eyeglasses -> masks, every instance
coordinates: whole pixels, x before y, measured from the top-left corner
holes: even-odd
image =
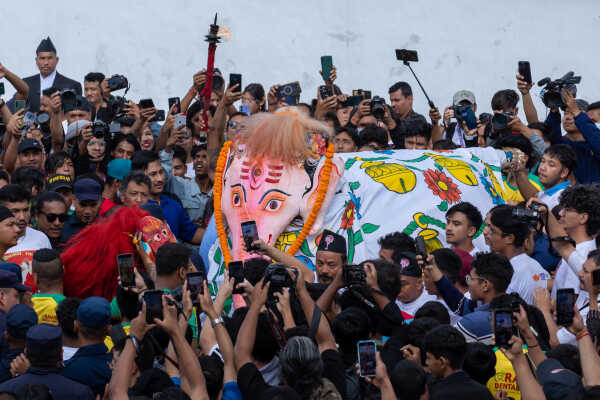
[[[484,281],[487,279],[478,277],[473,277],[470,275],[466,275],[465,278],[466,283],[469,284],[471,281],[476,280]]]
[[[242,122],[236,121],[229,121],[228,123],[228,127],[231,129],[241,129],[245,127],[245,126]]]
[[[53,223],[58,217],[58,220],[62,223],[64,223],[68,217],[68,214],[66,213],[61,214],[47,213],[39,212],[44,215],[45,215],[48,222]]]

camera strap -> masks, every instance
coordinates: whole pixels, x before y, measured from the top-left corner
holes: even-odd
[[[315,304],[314,306],[312,320],[309,327],[309,331],[307,336],[313,339],[317,331],[319,326],[322,313],[322,310]]]
[[[271,328],[273,334],[280,348],[283,349],[287,343],[287,339],[284,331],[279,322],[273,318],[273,314],[274,314],[281,318],[281,315],[273,303],[267,302],[265,305],[267,309],[267,319]]]

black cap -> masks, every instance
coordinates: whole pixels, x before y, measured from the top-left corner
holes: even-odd
[[[71,110],[81,110],[91,112],[91,108],[89,103],[87,99],[83,96],[77,95],[75,105]]]
[[[562,364],[558,360],[551,358],[546,358],[537,368],[536,373],[538,380],[542,387],[547,399],[552,400],[575,398],[575,394],[579,392],[583,388],[580,376],[570,370],[564,368]]]
[[[49,177],[47,181],[47,191],[51,192],[55,192],[61,188],[67,188],[73,191],[73,184],[71,176],[59,174],[56,174]]]
[[[17,304],[10,309],[7,315],[6,320],[7,327],[6,328],[8,335],[17,339],[25,339],[27,333],[30,328],[38,323],[38,318],[36,312],[30,307],[23,304]]]
[[[36,140],[31,138],[25,138],[19,143],[18,148],[18,153],[21,153],[27,150],[32,149],[36,149],[40,151],[41,152],[42,151],[42,147],[40,143]]]
[[[13,288],[19,291],[30,291],[31,289],[30,287],[22,284],[21,282],[21,278],[17,276],[14,272],[10,272],[5,270],[0,270],[0,288]]]
[[[600,109],[600,101],[597,101],[590,104],[589,105],[587,111],[590,111],[596,109]]]
[[[393,259],[396,264],[400,266],[401,270],[401,275],[418,278],[422,277],[422,270],[418,264],[415,253],[407,252],[401,252],[394,255]]]
[[[56,49],[53,44],[49,36],[47,38],[42,40],[38,46],[36,50],[36,54],[38,54],[41,52],[54,52],[56,55]]]
[[[54,325],[42,323],[33,326],[27,331],[26,338],[26,346],[28,353],[41,354],[62,348],[62,331],[60,327]]]
[[[14,215],[9,209],[4,206],[0,206],[0,222],[8,218],[14,217]]]
[[[322,234],[319,242],[317,251],[328,251],[341,254],[346,256],[346,241],[344,237],[328,230],[324,230]]]

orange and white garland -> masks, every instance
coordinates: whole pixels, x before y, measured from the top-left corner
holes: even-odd
[[[319,183],[316,200],[299,234],[286,253],[290,255],[295,255],[308,235],[320,211],[326,195],[330,181],[333,164],[332,159],[334,152],[334,145],[330,142],[327,147],[325,164],[322,171],[323,175],[322,179]],[[214,211],[216,228],[222,253],[227,267],[232,260],[231,252],[228,244],[227,237],[223,223],[223,216],[221,208],[222,188],[222,179],[231,143],[230,141],[224,143],[218,158],[215,174],[214,191]]]

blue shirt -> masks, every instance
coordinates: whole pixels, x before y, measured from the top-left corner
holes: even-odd
[[[93,400],[94,396],[91,389],[85,385],[62,376],[57,368],[32,367],[28,369],[26,373],[0,384],[0,392],[7,392],[15,394],[24,386],[28,384],[41,384],[47,386],[55,399]]]
[[[490,304],[486,303],[477,308],[471,313],[465,315],[461,320],[457,322],[456,327],[464,336],[467,342],[481,342],[488,345],[492,345],[492,315],[490,309]]]
[[[549,253],[549,241],[548,236],[540,232],[535,235],[534,240],[534,249],[531,257],[538,261],[543,268],[547,271],[550,272],[554,271],[557,267],[562,257],[556,257]]]
[[[106,384],[110,381],[112,373],[109,367],[112,357],[104,343],[80,347],[71,358],[65,362],[65,368],[63,371],[63,376],[88,385],[92,388],[94,395],[103,395]]]
[[[160,198],[160,205],[165,219],[175,237],[186,242],[191,242],[191,241],[199,227],[193,223],[181,205],[175,200],[161,193]],[[150,199],[149,202],[157,203]]]
[[[208,255],[209,251],[213,244],[217,241],[218,237],[215,220],[213,215],[210,220],[205,232],[199,249],[199,253],[204,263],[207,274],[211,264],[209,261]]]

